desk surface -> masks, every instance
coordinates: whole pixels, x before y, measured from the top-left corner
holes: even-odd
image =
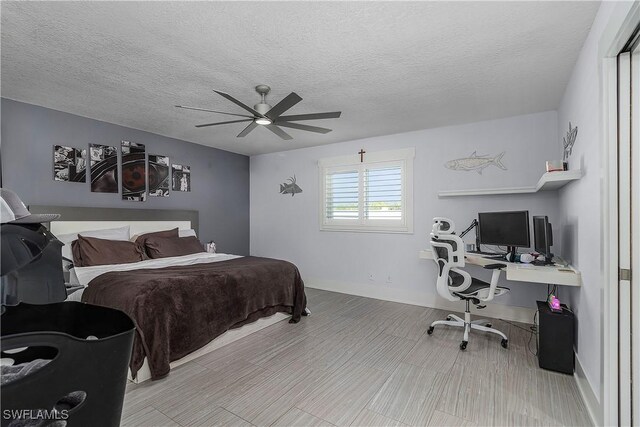
[[[467,253],[465,256],[465,262],[472,265],[482,266],[500,263],[506,266],[506,280],[570,286],[581,286],[581,273],[571,266],[564,267],[560,266],[537,266],[529,264],[513,263],[501,260],[486,258],[479,254]],[[421,250],[419,256],[422,259],[434,259],[433,254],[431,250]]]

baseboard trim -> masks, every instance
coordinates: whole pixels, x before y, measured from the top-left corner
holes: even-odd
[[[386,286],[344,282],[306,277],[305,286],[311,288],[336,292],[382,300],[402,303],[458,312],[465,311],[460,302],[454,302],[443,299],[434,293],[424,292],[414,290],[400,289],[392,285]],[[508,306],[494,303],[487,305],[486,309],[478,310],[472,307],[472,313],[484,316],[525,323],[532,323],[535,309],[515,306]],[[313,311],[312,305],[309,310]]]
[[[581,364],[578,356],[576,353],[575,360],[575,368],[574,377],[579,391],[587,408],[589,416],[594,426],[599,426],[603,425],[603,408],[593,390]]]

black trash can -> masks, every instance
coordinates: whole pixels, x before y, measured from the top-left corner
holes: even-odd
[[[15,365],[39,359],[49,360],[44,366],[25,376],[1,386],[2,426],[7,426],[13,422],[18,425],[35,418],[49,417],[50,421],[39,425],[94,426],[119,426],[134,335],[134,323],[126,314],[118,310],[76,302],[63,302],[43,305],[20,304],[6,308],[0,319],[0,341],[2,358],[13,359]],[[15,353],[10,350],[28,348]],[[73,400],[73,407],[69,408],[69,400]]]

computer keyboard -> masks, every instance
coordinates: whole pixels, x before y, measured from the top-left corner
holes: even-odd
[[[466,251],[469,253],[481,255],[490,256],[504,256],[504,254],[500,254],[493,252],[474,251]]]

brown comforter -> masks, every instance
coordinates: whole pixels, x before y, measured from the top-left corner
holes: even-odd
[[[147,356],[153,380],[161,378],[169,373],[169,363],[197,350],[227,330],[279,312],[286,312],[292,314],[291,322],[298,322],[306,306],[304,285],[297,267],[289,262],[266,258],[245,257],[225,261],[191,265],[106,273],[92,279],[82,296],[82,302],[120,309],[129,315],[137,325],[130,367],[134,378]]]

